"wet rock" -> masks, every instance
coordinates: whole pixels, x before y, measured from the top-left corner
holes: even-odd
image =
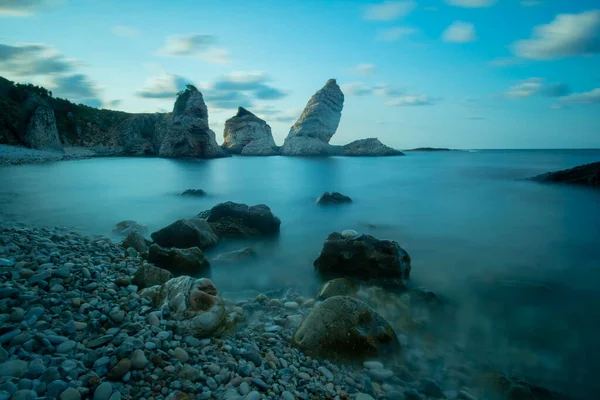
[[[120,381],[128,373],[131,368],[131,364],[130,360],[126,358],[122,358],[107,374],[107,378],[112,381]]]
[[[137,222],[130,220],[125,220],[118,223],[113,227],[112,231],[117,234],[125,236],[129,235],[131,232],[136,231],[142,235],[147,232],[148,228],[147,226],[139,224]]]
[[[181,193],[182,196],[190,196],[201,197],[206,195],[206,193],[204,190],[200,189],[188,189]]]
[[[349,197],[338,192],[325,192],[317,199],[316,203],[320,205],[330,205],[337,204],[352,203],[352,199]]]
[[[145,264],[138,268],[138,269],[133,276],[132,280],[132,284],[136,285],[140,290],[146,288],[157,285],[161,285],[171,279],[174,276],[168,270],[153,266],[154,265]]]
[[[226,121],[224,131],[224,140],[222,148],[233,154],[251,155],[264,156],[277,154],[277,147],[273,139],[270,126],[266,122],[242,107],[239,107],[236,115]]]
[[[279,233],[281,221],[272,212],[268,206],[261,204],[253,206],[249,206],[245,204],[231,202],[219,203],[210,210],[202,212],[199,217],[204,218],[209,222],[214,232],[220,237],[230,237],[271,235]]]
[[[151,234],[152,238],[156,244],[162,247],[174,247],[184,249],[196,247],[202,250],[212,247],[217,243],[218,238],[206,220],[199,218],[190,218],[188,219],[181,219]]]
[[[136,231],[131,231],[127,236],[122,243],[121,246],[126,249],[131,248],[135,249],[139,253],[145,253],[148,249],[148,245],[146,240],[140,232]]]
[[[160,267],[173,272],[184,274],[196,275],[209,268],[210,264],[202,251],[197,247],[182,249],[177,248],[165,249],[155,244],[150,247],[148,255],[148,261],[155,264]]]
[[[11,361],[6,361],[0,364],[0,377],[10,377],[19,378],[24,375],[28,365],[27,361],[19,360],[9,360]]]
[[[355,296],[357,292],[358,288],[355,284],[348,280],[344,278],[338,278],[327,282],[322,286],[318,292],[316,297],[320,300],[324,300],[330,297],[337,296]]]
[[[256,251],[249,247],[247,247],[242,249],[220,254],[215,257],[211,259],[211,263],[234,263],[254,260],[258,257]]]
[[[539,175],[531,179],[542,182],[548,182],[585,185],[595,187],[600,187],[600,162],[593,163],[579,166],[573,168]]]

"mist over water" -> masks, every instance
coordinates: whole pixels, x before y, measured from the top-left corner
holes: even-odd
[[[221,292],[249,290],[262,291],[292,287],[312,296],[320,283],[311,266],[329,232],[351,229],[399,242],[413,258],[412,285],[425,287],[453,305],[453,313],[434,320],[436,334],[462,346],[506,373],[522,374],[537,383],[586,398],[600,391],[595,375],[600,355],[597,331],[600,319],[600,293],[597,288],[600,277],[600,191],[587,188],[541,184],[524,179],[535,175],[600,160],[600,150],[525,150],[435,153],[411,153],[405,157],[377,158],[235,158],[199,161],[123,158],[98,159],[0,168],[0,219],[44,226],[65,226],[87,234],[111,235],[113,224],[128,218],[149,226],[151,232],[181,218],[190,217],[223,201],[267,204],[282,221],[279,238],[225,242],[207,252],[209,256],[251,245],[260,255],[256,263],[239,265],[213,265],[211,277]],[[352,205],[333,207],[315,206],[317,195],[334,189],[353,198]],[[189,188],[203,188],[209,195],[199,198],[183,197],[178,194]]]

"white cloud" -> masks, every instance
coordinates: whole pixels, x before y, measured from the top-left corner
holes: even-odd
[[[376,68],[377,67],[373,64],[369,64],[365,63],[366,64],[360,64],[356,66],[352,69],[352,73],[356,75],[371,75],[375,72]]]
[[[548,24],[535,27],[531,38],[515,42],[512,49],[518,57],[540,60],[547,60],[594,54],[600,53],[600,9],[576,14],[559,14],[553,21]]]
[[[293,122],[298,119],[302,112],[302,109],[287,109],[281,110],[271,106],[261,105],[256,105],[251,111],[260,117],[268,122],[279,122],[286,123]]]
[[[408,95],[404,96],[400,96],[389,100],[385,103],[389,106],[397,107],[406,106],[417,106],[434,105],[437,100],[431,97],[424,95]]]
[[[563,103],[567,104],[576,105],[600,104],[600,88],[596,88],[588,92],[578,93],[574,93],[561,99]]]
[[[131,27],[127,26],[123,26],[117,25],[119,26],[115,26],[111,27],[111,32],[115,35],[121,37],[136,37],[140,35],[140,31],[138,29]]]
[[[490,7],[494,5],[498,0],[445,0],[446,3],[452,6],[466,8],[479,8]]]
[[[341,87],[342,91],[347,95],[360,96],[368,95],[373,93],[373,89],[367,85],[362,82],[352,82],[350,83],[342,84]]]
[[[152,77],[147,80],[144,88],[136,92],[137,97],[159,99],[174,98],[178,92],[185,89],[186,85],[192,81],[178,75],[170,74],[166,74],[160,76]]]
[[[385,84],[380,84],[373,87],[373,93],[377,95],[377,96],[386,97],[394,97],[401,96],[405,94],[405,90],[401,88],[394,87],[388,84],[384,83]]]
[[[417,29],[412,28],[408,27],[395,27],[381,30],[377,33],[376,40],[383,41],[396,41],[416,33]]]
[[[374,21],[389,21],[401,18],[411,13],[416,7],[416,2],[412,0],[405,1],[387,1],[377,4],[372,4],[366,7],[363,15],[364,19]]]
[[[475,41],[477,38],[474,26],[473,24],[461,21],[455,21],[442,33],[442,40],[446,42],[453,43],[465,43]]]
[[[530,97],[535,95],[539,95],[549,97],[561,97],[569,95],[570,89],[568,85],[563,83],[546,83],[545,79],[541,78],[529,78],[510,88],[504,93],[505,97],[514,99]]]
[[[520,3],[521,6],[526,7],[532,7],[537,6],[542,4],[542,2],[537,0],[522,0]]]
[[[230,52],[226,49],[214,45],[215,41],[214,37],[210,35],[196,34],[190,34],[188,35],[172,35],[167,37],[165,45],[157,51],[157,55],[179,57],[198,57],[209,63],[218,64],[228,64],[231,60]]]
[[[0,16],[19,17],[24,17],[32,15],[41,9],[47,6],[57,5],[62,3],[62,0],[0,0]]]

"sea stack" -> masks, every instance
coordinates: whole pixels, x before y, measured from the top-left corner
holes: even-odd
[[[59,134],[57,129],[55,115],[53,109],[47,105],[40,105],[35,110],[26,127],[24,141],[30,148],[44,150],[54,150],[63,151],[63,147],[59,137]]]
[[[344,96],[340,88],[335,79],[329,79],[325,86],[315,93],[308,102],[302,114],[292,127],[280,151],[281,155],[300,156],[322,156],[330,154],[330,147],[329,142],[331,138],[335,133],[339,124],[344,101]]]
[[[263,156],[276,155],[278,150],[273,138],[270,126],[263,120],[251,112],[242,107],[239,107],[236,115],[226,121],[224,132],[224,141],[221,147],[230,153],[252,156]]]
[[[174,158],[188,157],[207,158],[224,157],[228,155],[220,148],[216,142],[215,133],[209,128],[208,117],[208,111],[202,95],[194,86],[188,85],[185,91],[179,94],[170,117],[159,152],[159,157]]]

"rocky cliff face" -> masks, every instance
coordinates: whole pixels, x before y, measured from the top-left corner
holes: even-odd
[[[266,122],[242,107],[239,107],[236,115],[226,121],[224,132],[224,142],[221,147],[232,154],[253,155],[257,155],[264,156],[277,154],[277,148],[272,135],[271,128]]]
[[[344,99],[344,95],[334,79],[330,79],[323,88],[316,92],[311,98],[307,104],[302,114],[292,127],[280,151],[282,155],[304,156],[323,155],[327,155],[330,153],[329,146],[329,142],[331,138],[335,133],[340,122]]]
[[[45,150],[57,150],[62,151],[63,149],[58,133],[54,111],[48,105],[41,105],[36,108],[27,125],[24,138],[25,143],[31,148]]]
[[[211,158],[228,156],[216,143],[215,133],[209,128],[208,119],[208,111],[202,95],[196,88],[190,85],[183,93],[179,95],[175,103],[174,108],[167,125],[159,152],[159,156],[169,158],[190,157]]]

